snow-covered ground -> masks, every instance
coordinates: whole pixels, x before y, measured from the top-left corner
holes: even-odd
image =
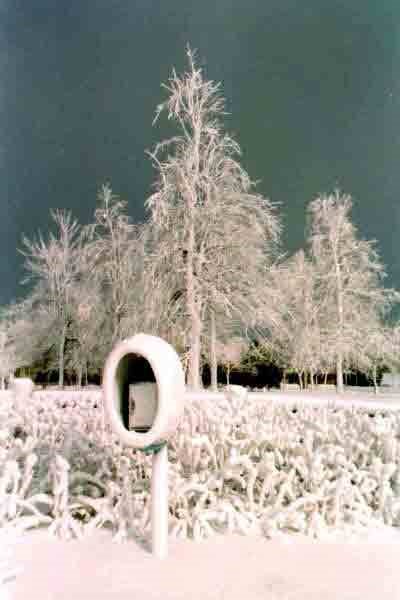
[[[138,534],[130,531],[123,543],[116,543],[108,526],[89,528],[94,516],[76,527],[86,529],[82,539],[52,539],[45,528],[25,531],[12,553],[12,566],[22,569],[14,581],[8,583],[5,589],[13,600],[82,600],[144,599],[291,600],[335,599],[351,600],[400,599],[400,577],[397,564],[400,539],[400,446],[397,441],[400,429],[400,396],[392,394],[370,395],[348,392],[341,397],[329,392],[283,392],[274,391],[221,400],[221,394],[188,394],[185,421],[170,447],[170,529],[190,524],[179,539],[170,534],[168,558],[157,561],[151,554],[149,528],[141,519],[149,505],[134,515]],[[22,427],[32,428],[30,439],[13,443],[12,456],[25,464],[30,452],[38,452],[40,468],[24,498],[33,504],[40,477],[44,477],[42,437],[51,438],[51,448],[69,460],[71,477],[83,468],[74,484],[66,485],[64,463],[49,463],[54,483],[46,493],[57,516],[52,523],[58,532],[69,530],[74,504],[84,511],[86,498],[100,508],[102,500],[91,486],[90,473],[114,464],[126,474],[140,483],[150,476],[151,459],[131,455],[127,463],[101,430],[100,392],[34,393],[35,407],[24,413]],[[17,476],[6,490],[3,511],[12,510],[13,498],[23,497]],[[118,532],[125,539],[124,506],[118,503],[111,509],[121,521]],[[0,448],[5,458],[10,447],[1,425]],[[107,465],[99,453],[101,442],[108,439]],[[254,515],[263,523],[262,533],[252,529]],[[11,396],[3,392],[0,401],[4,407]],[[248,530],[248,535],[240,535],[231,528]],[[139,476],[132,462],[141,461]],[[341,411],[340,406],[353,406],[353,411]],[[0,463],[0,484],[4,464]],[[216,493],[220,484],[223,495]],[[36,505],[43,511],[43,501]]]
[[[345,394],[338,394],[334,391],[313,391],[309,390],[299,391],[287,391],[283,392],[277,389],[272,389],[266,392],[262,391],[253,391],[248,393],[249,400],[254,399],[261,399],[279,404],[321,407],[329,406],[332,407],[353,408],[384,410],[400,410],[400,391],[393,392],[383,388],[378,394],[375,394],[371,388],[359,388],[353,387],[346,389]],[[212,400],[217,400],[221,397],[221,393],[215,392],[202,391],[200,392],[190,392],[186,395],[189,401],[205,399]]]
[[[110,533],[103,529],[80,541],[49,540],[44,532],[30,532],[14,552],[15,559],[24,571],[9,586],[12,600],[260,600],[396,600],[400,598],[399,548],[400,538],[398,531],[392,528],[384,528],[353,539],[332,541],[312,540],[303,536],[285,535],[278,539],[270,540],[256,536],[222,535],[198,543],[188,540],[170,540],[168,557],[161,561],[153,558],[148,547],[133,540],[119,544],[112,542]]]

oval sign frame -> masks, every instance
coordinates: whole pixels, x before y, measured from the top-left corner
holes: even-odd
[[[178,355],[173,347],[164,340],[156,336],[141,333],[117,343],[107,358],[104,368],[102,385],[105,413],[114,432],[125,445],[139,449],[144,449],[149,446],[162,443],[174,434],[184,409],[185,377],[182,365]],[[121,359],[129,354],[136,354],[146,359],[150,365],[155,376],[157,388],[157,412],[152,426],[147,432],[143,433],[127,430],[122,419],[118,384],[116,373]]]

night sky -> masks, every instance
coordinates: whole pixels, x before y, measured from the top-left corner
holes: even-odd
[[[392,0],[116,0],[0,0],[0,305],[19,297],[27,291],[19,283],[23,276],[23,259],[15,249],[21,246],[22,232],[31,239],[39,229],[45,234],[51,223],[49,208],[69,208],[83,225],[92,219],[99,186],[108,181],[116,193],[129,202],[129,212],[135,221],[145,219],[144,200],[150,194],[154,171],[144,152],[173,131],[162,123],[151,127],[156,105],[166,97],[159,84],[167,80],[174,65],[180,72],[186,65],[185,44],[195,47],[207,78],[222,82],[222,91],[227,100],[226,128],[243,147],[243,163],[252,178],[260,181],[259,190],[274,202],[280,202],[285,228],[284,247],[291,252],[304,244],[305,206],[318,194],[338,187],[354,197],[353,219],[362,237],[375,239],[389,275],[387,283],[400,288],[399,236],[400,232],[400,1]]]

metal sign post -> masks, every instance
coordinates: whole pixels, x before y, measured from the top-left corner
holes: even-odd
[[[168,536],[169,497],[168,494],[168,451],[166,443],[158,450],[154,451],[152,459],[151,496],[151,515],[152,537],[152,553],[158,558],[162,559],[167,556]]]

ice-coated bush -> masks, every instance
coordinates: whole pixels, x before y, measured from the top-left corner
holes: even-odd
[[[298,532],[316,537],[364,528],[372,524],[400,525],[400,416],[398,412],[345,409],[302,405],[294,408],[264,398],[254,398],[232,389],[218,400],[203,398],[187,403],[175,436],[168,442],[170,535],[199,540],[217,533],[238,532],[245,534],[260,533],[270,537],[282,531]],[[32,401],[17,413],[10,397],[0,404],[0,527],[7,525],[19,532],[44,525],[52,535],[80,537],[97,527],[112,527],[115,540],[148,535],[150,524],[150,498],[151,456],[121,445],[105,421],[101,392],[48,392],[36,391]]]

